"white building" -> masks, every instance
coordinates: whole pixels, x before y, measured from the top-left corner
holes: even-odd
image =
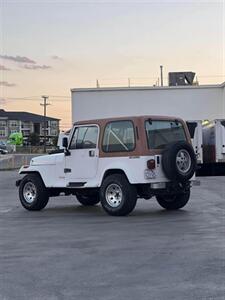
[[[90,119],[94,119],[118,116],[141,115],[168,115],[180,117],[186,120],[204,120],[225,119],[225,83],[216,85],[182,86],[148,87],[133,87],[97,88],[90,88],[72,89],[72,120],[77,121]]]

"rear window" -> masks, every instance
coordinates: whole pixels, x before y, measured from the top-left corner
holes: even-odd
[[[108,123],[105,128],[102,148],[104,152],[128,152],[134,150],[135,146],[135,140],[133,123],[130,121],[114,121],[109,123]]]
[[[147,137],[148,147],[150,149],[161,149],[165,148],[166,145],[172,142],[185,141],[186,141],[186,137],[184,129],[182,123],[176,121],[162,120],[150,120],[145,122],[145,128]]]

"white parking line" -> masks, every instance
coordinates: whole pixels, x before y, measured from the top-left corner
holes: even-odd
[[[12,209],[13,211],[13,208],[3,209],[0,208],[0,213],[7,213],[11,211]]]

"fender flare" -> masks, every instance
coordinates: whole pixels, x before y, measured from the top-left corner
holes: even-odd
[[[115,174],[123,174],[126,178],[129,183],[130,183],[130,182],[124,170],[119,168],[114,168],[116,169],[111,168],[110,169],[106,169],[104,172],[103,176],[101,178],[100,182],[100,186],[101,186],[105,178],[110,175]]]
[[[40,173],[41,172],[35,171],[21,171],[20,174],[26,175],[33,174],[37,174],[39,176],[43,183],[45,187],[46,187],[46,186]],[[16,181],[16,186],[19,186],[21,181],[23,180],[21,179],[20,179]]]

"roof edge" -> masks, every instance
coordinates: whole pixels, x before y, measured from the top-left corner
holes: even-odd
[[[205,85],[201,85],[195,86],[196,85],[178,86],[165,86],[161,87],[145,86],[125,87],[102,87],[96,88],[98,87],[92,88],[94,87],[84,88],[73,88],[71,89],[71,93],[76,92],[92,92],[111,91],[117,91],[136,90],[163,90],[182,89],[197,89],[216,88],[221,88],[225,87],[225,82],[224,82],[220,84]]]

